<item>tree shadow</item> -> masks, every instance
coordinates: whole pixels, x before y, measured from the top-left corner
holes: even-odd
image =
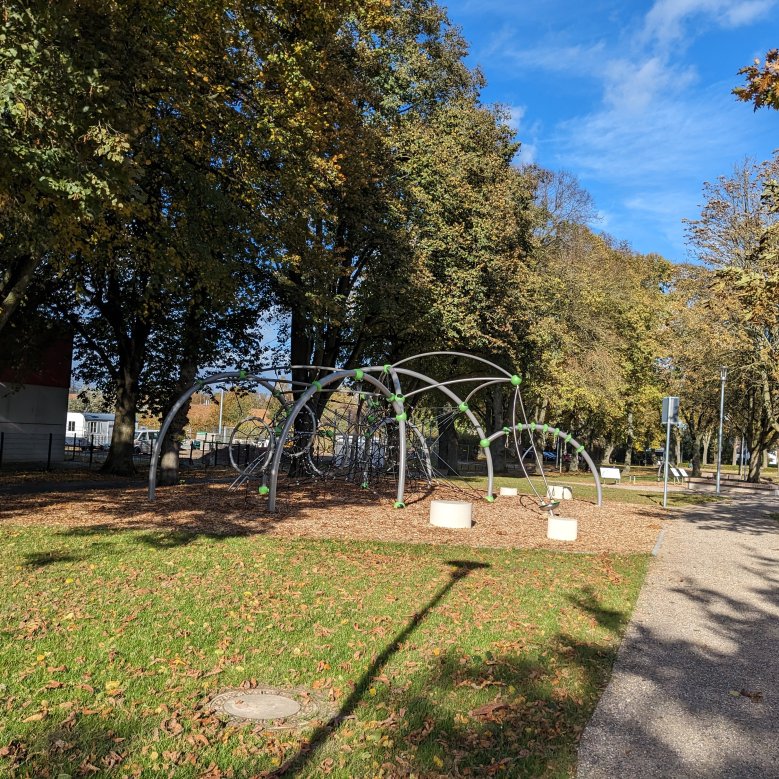
[[[76,555],[69,553],[56,550],[51,550],[47,551],[26,553],[23,566],[33,568],[42,568],[53,564],[64,563],[78,562],[83,559],[80,555]]]
[[[404,642],[408,640],[431,611],[452,589],[455,585],[476,570],[490,568],[489,564],[473,561],[453,560],[446,563],[452,568],[449,579],[420,610],[415,613],[404,628],[396,634],[356,682],[353,690],[342,704],[336,714],[326,723],[316,729],[307,741],[306,745],[268,776],[295,775],[301,773],[316,756],[318,752],[346,718],[352,715],[375,679]]]

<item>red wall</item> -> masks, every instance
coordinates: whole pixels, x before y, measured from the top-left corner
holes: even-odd
[[[58,335],[49,343],[42,347],[38,366],[24,370],[20,373],[10,369],[0,368],[0,381],[4,382],[53,387],[69,388],[70,384],[72,351],[73,346],[72,337],[65,337]]]

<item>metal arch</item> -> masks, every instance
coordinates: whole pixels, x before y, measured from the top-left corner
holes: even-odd
[[[568,440],[569,434],[556,428],[550,431],[557,437],[565,437],[570,444],[582,448],[581,452],[593,475],[595,483],[597,495],[597,506],[602,506],[602,487],[599,474],[596,465],[590,456],[579,442],[571,436]],[[520,423],[513,427],[517,430],[525,430],[532,431],[544,427],[534,423],[526,424]],[[495,432],[486,439],[491,442],[509,433],[510,429],[506,428]]]
[[[346,378],[355,378],[357,374],[355,369],[336,371],[318,381],[318,386],[313,384],[300,396],[292,408],[279,435],[277,447],[272,460],[270,472],[268,502],[268,510],[274,512],[276,507],[277,482],[284,445],[288,437],[298,413],[314,394],[335,381],[341,381]],[[372,376],[367,374],[367,369],[362,369],[363,374],[362,380],[366,380],[375,387],[389,400],[391,393],[388,388]],[[398,414],[403,413],[403,405],[392,399],[391,404]],[[398,490],[397,502],[402,503],[402,493]],[[405,458],[401,463],[402,473],[405,469]]]
[[[464,402],[442,382],[438,382],[427,376],[418,372],[404,368],[396,368],[397,372],[428,383],[431,389],[437,389],[447,396],[459,407]],[[491,453],[488,447],[484,451],[487,468],[487,495],[489,499],[493,494],[494,476],[494,471]],[[483,429],[471,410],[468,407],[465,412],[481,440],[485,438],[485,434]],[[372,368],[364,368],[363,371],[375,371],[384,369]]]
[[[465,353],[450,351],[433,351],[407,357],[393,364],[394,368],[410,361],[427,357],[438,356],[453,356],[462,357],[483,363],[493,368],[511,378],[512,374],[509,373],[504,369],[492,362],[481,357]]]
[[[269,380],[260,375],[243,371],[232,371],[210,376],[197,382],[182,394],[167,414],[161,426],[159,434],[154,446],[150,463],[148,495],[150,501],[154,501],[156,497],[156,488],[157,470],[163,442],[168,430],[176,415],[195,392],[202,390],[204,386],[231,379],[252,380],[264,387],[274,394],[274,388]]]

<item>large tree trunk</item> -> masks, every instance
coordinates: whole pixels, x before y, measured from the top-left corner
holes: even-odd
[[[445,475],[459,475],[458,447],[459,443],[454,421],[454,415],[447,415],[439,424],[439,434],[437,448],[437,455],[433,459],[433,466],[435,470]]]
[[[705,466],[709,464],[709,450],[712,438],[712,430],[707,430],[702,437],[702,446],[703,450],[702,455],[702,465]],[[721,458],[721,452],[720,455]]]
[[[615,443],[611,440],[607,440],[603,449],[602,458],[602,462],[608,465],[611,463],[611,457],[615,447]]]
[[[697,431],[693,438],[692,469],[692,477],[701,477],[701,448],[703,435]]]
[[[2,331],[21,302],[35,270],[39,263],[38,258],[29,253],[19,257],[0,275],[0,331]]]
[[[491,417],[487,432],[500,430],[504,425],[503,391],[500,385],[496,385],[491,394]],[[490,451],[493,463],[493,468],[496,473],[503,473],[506,469],[506,444],[505,437],[501,436],[490,444]]]
[[[734,437],[732,441],[733,450],[732,448],[731,466],[735,466],[738,464],[741,441],[741,437]]]
[[[135,467],[133,457],[134,451],[133,447],[135,436],[135,425],[138,397],[137,376],[133,376],[130,370],[123,370],[117,383],[116,390],[115,417],[111,443],[107,458],[101,469],[103,473],[129,476],[135,473]]]
[[[622,473],[626,476],[629,476],[632,463],[632,451],[634,443],[634,414],[632,405],[628,406],[627,419],[626,443],[625,466]]]

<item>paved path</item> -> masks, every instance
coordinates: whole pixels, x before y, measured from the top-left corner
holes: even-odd
[[[617,660],[611,680],[583,736],[579,752],[578,779],[643,779],[651,776],[666,779],[779,779],[779,498],[757,501],[750,498],[688,509],[666,530],[660,553],[653,562]]]

